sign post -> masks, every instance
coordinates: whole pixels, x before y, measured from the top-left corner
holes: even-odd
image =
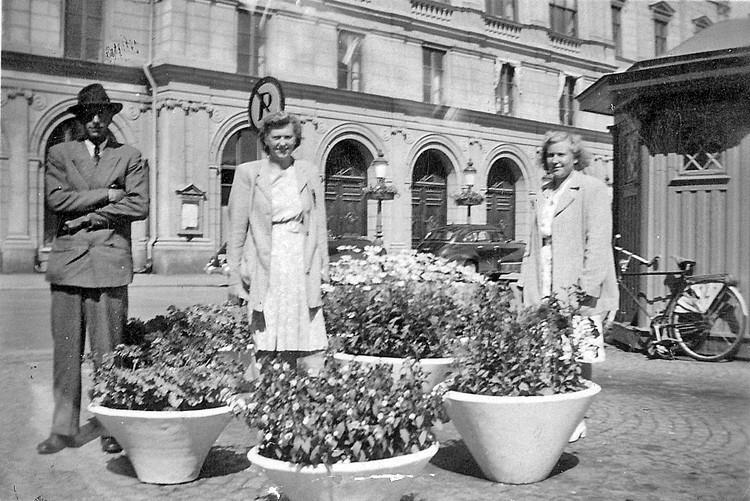
[[[248,107],[249,119],[250,129],[258,132],[261,121],[266,115],[283,110],[285,105],[285,98],[280,83],[274,77],[263,77],[254,86],[251,93]]]

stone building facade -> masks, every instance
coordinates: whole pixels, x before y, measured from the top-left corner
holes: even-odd
[[[528,202],[540,186],[537,146],[546,130],[562,128],[582,135],[594,157],[590,172],[607,180],[612,178],[611,117],[581,111],[574,97],[602,76],[654,57],[716,21],[747,14],[749,5],[727,1],[555,0],[5,0],[2,6],[2,136],[0,144],[0,272],[42,270],[57,220],[43,206],[43,175],[46,150],[52,145],[75,135],[75,125],[66,110],[75,100],[78,89],[96,80],[103,84],[113,100],[125,103],[110,128],[118,140],[139,147],[151,168],[151,216],[133,225],[135,267],[160,273],[196,272],[226,238],[226,205],[235,165],[262,157],[256,135],[249,128],[247,109],[250,91],[259,78],[273,75],[282,85],[287,109],[301,117],[304,139],[295,156],[316,162],[325,181],[329,233],[375,236],[376,204],[362,197],[362,188],[375,182],[371,161],[381,153],[388,163],[387,178],[399,191],[398,198],[383,203],[384,243],[392,251],[409,248],[437,224],[466,222],[466,208],[457,206],[452,195],[465,187],[465,170],[469,164],[477,171],[474,189],[486,195],[484,204],[472,208],[472,221],[502,225],[508,237],[523,239],[529,223]]]

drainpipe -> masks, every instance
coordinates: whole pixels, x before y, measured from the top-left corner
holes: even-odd
[[[158,120],[156,103],[157,95],[157,84],[150,71],[153,61],[153,56],[154,50],[153,45],[155,14],[155,4],[156,0],[150,0],[149,36],[148,49],[148,59],[147,63],[143,65],[143,70],[150,87],[151,93],[152,129],[151,162],[149,169],[150,198],[149,203],[149,238],[146,248],[146,272],[152,272],[153,266],[153,248],[158,238],[157,195],[158,197],[157,182],[157,170],[158,156],[157,137]]]

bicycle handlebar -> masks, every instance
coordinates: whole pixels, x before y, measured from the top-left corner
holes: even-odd
[[[649,260],[635,253],[616,245],[613,245],[613,248],[617,251],[627,256],[627,259],[623,262],[620,263],[622,271],[624,271],[632,258],[648,268],[653,268],[654,270],[658,270],[660,258],[658,255]],[[615,236],[615,242],[621,237],[620,233]]]

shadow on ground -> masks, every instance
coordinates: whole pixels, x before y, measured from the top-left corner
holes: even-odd
[[[486,480],[480,468],[471,455],[468,449],[462,440],[450,440],[443,443],[440,449],[430,462],[437,467],[455,473],[474,477],[479,479]],[[579,464],[579,460],[575,455],[565,452],[561,456],[550,474],[548,478],[553,477],[568,470],[573,468]]]
[[[198,479],[204,478],[219,477],[233,474],[247,469],[251,464],[247,458],[247,452],[244,448],[240,449],[234,447],[214,446],[210,451],[204,463]],[[130,477],[137,478],[136,473],[132,465],[127,456],[123,454],[108,460],[107,465],[107,469],[116,474]]]

